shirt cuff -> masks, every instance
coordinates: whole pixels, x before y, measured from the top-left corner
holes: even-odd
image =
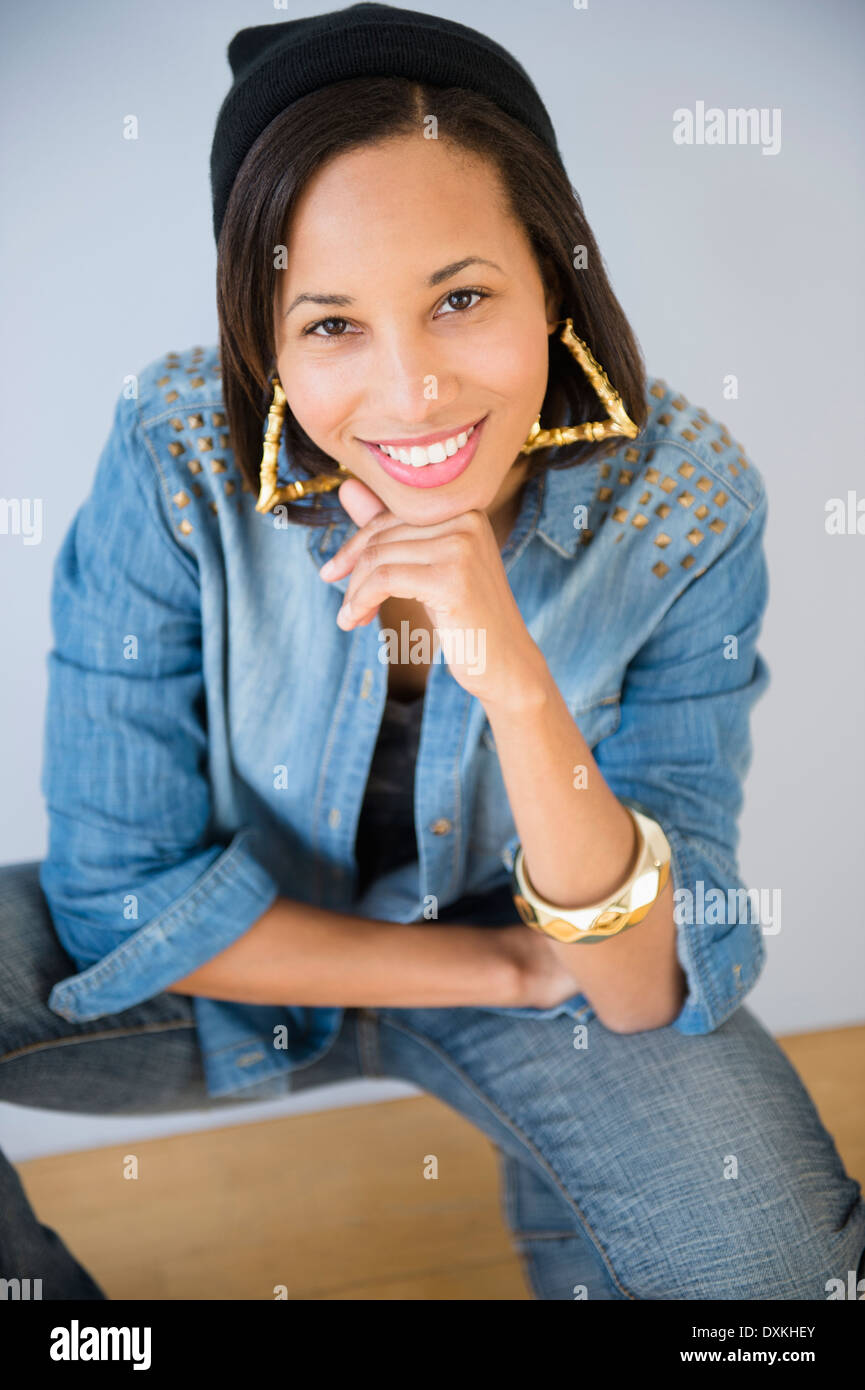
[[[153,997],[218,954],[251,927],[275,901],[279,892],[275,878],[256,860],[247,843],[255,830],[248,826],[237,833],[226,849],[200,874],[183,895],[90,967],[55,984],[47,1002],[51,1011],[70,1021],[87,1021],[120,1012]]]
[[[725,870],[702,847],[673,827],[665,826],[664,830],[671,847],[671,875],[674,885],[674,916],[676,924],[678,958],[687,978],[687,994],[680,1012],[671,1025],[684,1035],[711,1033],[734,1013],[757,980],[765,963],[766,955],[762,924],[748,920],[712,924],[697,920],[702,914],[699,906],[713,890],[729,902],[731,889],[736,895],[743,887],[741,879],[729,867]]]

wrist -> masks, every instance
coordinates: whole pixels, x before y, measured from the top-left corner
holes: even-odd
[[[464,923],[430,924],[414,923],[397,927],[404,945],[401,957],[406,974],[401,987],[404,991],[417,971],[421,973],[415,984],[423,993],[423,1005],[427,1007],[475,1007],[508,1005],[515,1001],[522,986],[522,962],[517,951],[501,940],[502,929]],[[529,934],[522,928],[512,928],[524,935]]]
[[[511,1007],[524,1007],[529,1003],[537,968],[538,945],[531,930],[520,924],[494,929],[502,964],[500,983],[500,997],[494,1001],[498,1006]]]
[[[537,644],[529,637],[530,645],[508,675],[499,684],[495,691],[483,694],[480,699],[491,724],[541,713],[548,704],[552,691],[557,690],[543,654]]]

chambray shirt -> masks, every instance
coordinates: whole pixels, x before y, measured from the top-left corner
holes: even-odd
[[[333,910],[404,923],[422,922],[467,896],[503,895],[518,840],[484,706],[456,682],[443,661],[432,663],[426,688],[413,791],[417,856],[357,891],[356,828],[388,689],[377,623],[344,633],[334,620],[349,578],[326,585],[317,571],[355,528],[333,493],[320,499],[333,518],[322,530],[258,512],[229,447],[217,349],[195,348],[154,361],[139,376],[134,397],[122,393],[86,499],[75,514],[55,561],[42,786],[49,816],[49,842],[40,877],[58,937],[78,969],[50,991],[49,1008],[68,1021],[98,1020],[145,1001],[212,958],[249,929],[280,895]],[[622,440],[607,457],[531,479],[501,558],[520,611],[611,790],[659,821],[671,843],[673,886],[696,894],[740,889],[737,822],[750,755],[749,715],[770,676],[756,646],[768,591],[763,537],[768,502],[759,471],[724,427],[657,378],[648,383],[649,420],[635,440]],[[273,985],[283,1002],[262,1006],[192,997],[208,1093],[219,1097],[272,1081],[326,1053],[340,1028],[342,1008],[293,1006],[289,978]],[[765,951],[759,923],[678,921],[677,950],[687,978],[687,998],[672,1026],[687,1035],[713,1031],[736,1009],[761,972]],[[578,993],[555,1009],[493,1008],[504,1016],[593,1018],[587,997]],[[279,477],[294,476],[283,446]]]

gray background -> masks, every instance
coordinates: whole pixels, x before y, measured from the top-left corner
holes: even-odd
[[[642,344],[648,368],[724,422],[761,469],[771,497],[767,542],[772,594],[761,646],[774,678],[754,717],[755,754],[742,823],[742,869],[751,885],[783,891],[783,930],[768,938],[769,964],[748,1002],[775,1032],[832,1027],[863,1019],[862,815],[862,585],[865,536],[827,536],[824,505],[862,483],[863,275],[863,9],[844,0],[730,0],[592,1],[580,12],[567,0],[416,5],[482,29],[516,54],[538,85],[617,292]],[[37,546],[0,534],[4,668],[0,699],[3,781],[1,863],[42,857],[47,826],[39,788],[51,565],[74,510],[87,492],[124,377],[167,351],[217,339],[208,162],[215,116],[230,80],[225,47],[238,28],[331,9],[333,4],[274,5],[245,0],[27,5],[21,0],[2,16],[4,369],[0,381],[3,434],[1,497],[42,497],[45,535]],[[412,1092],[404,1083],[359,1082],[263,1107],[132,1121],[70,1116],[0,1105],[4,1146],[13,1158]],[[708,106],[782,108],[781,151],[769,157],[757,146],[675,146],[672,112],[701,100]],[[140,139],[124,141],[121,122],[130,113],[140,118]],[[731,372],[739,379],[739,400],[723,399],[722,380]]]

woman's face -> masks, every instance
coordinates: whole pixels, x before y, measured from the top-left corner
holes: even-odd
[[[542,404],[547,385],[548,337],[558,319],[523,228],[510,214],[496,171],[489,163],[441,141],[409,136],[354,151],[333,159],[311,180],[298,203],[287,236],[287,262],[279,278],[276,309],[277,367],[290,410],[317,446],[368,485],[400,520],[412,524],[433,524],[474,508],[492,513],[514,495],[524,477],[526,458],[518,453]]]

